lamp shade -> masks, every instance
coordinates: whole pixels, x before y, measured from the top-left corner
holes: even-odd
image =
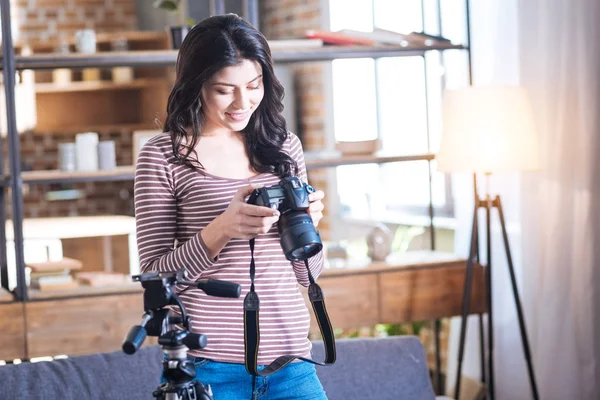
[[[530,103],[526,92],[522,87],[506,87],[470,87],[458,90],[445,92],[443,104],[443,127],[440,148],[436,157],[439,171],[446,172],[463,171],[488,173],[506,171],[522,171],[538,169],[538,158],[537,139],[533,126],[533,117]]]

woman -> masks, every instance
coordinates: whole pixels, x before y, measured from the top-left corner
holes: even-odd
[[[305,262],[288,262],[281,249],[277,227],[279,211],[248,204],[244,201],[255,187],[275,185],[285,176],[296,175],[306,181],[306,172],[301,143],[294,134],[287,132],[285,120],[281,117],[283,88],[274,75],[270,49],[263,35],[235,14],[211,17],[199,23],[188,34],[180,49],[176,69],[176,81],[169,98],[164,132],[148,141],[138,156],[135,181],[135,204],[138,246],[142,271],[175,271],[186,267],[189,279],[210,278],[236,282],[242,286],[242,295],[237,300],[211,297],[196,289],[181,291],[180,297],[191,317],[191,331],[207,335],[208,344],[204,349],[192,351],[197,371],[197,380],[211,385],[215,400],[262,398],[267,399],[327,399],[312,364],[297,361],[267,378],[249,376],[244,367],[244,341],[243,298],[250,288],[249,268],[250,260],[249,239],[255,238],[256,290],[261,300],[260,323],[261,336],[258,365],[267,365],[280,355],[291,354],[310,357],[311,346],[308,338],[309,314],[297,284],[309,285]],[[310,195],[310,214],[316,227],[322,217],[324,192],[316,191]],[[319,253],[308,260],[311,273],[316,279],[323,266],[323,255]]]

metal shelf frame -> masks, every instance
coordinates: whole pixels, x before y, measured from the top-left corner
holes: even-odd
[[[51,53],[45,54],[36,54],[25,56],[15,56],[14,63],[16,70],[43,70],[61,68],[69,68],[78,69],[90,67],[113,67],[117,66],[148,67],[174,66],[177,60],[177,50],[154,50],[152,51],[103,52],[91,54],[80,54],[60,55]],[[423,56],[427,51],[466,50],[464,45],[445,45],[443,46],[416,47],[382,46],[325,46],[317,48],[298,48],[282,50],[274,50],[272,54],[275,63],[287,63],[329,61],[337,59],[395,57],[402,57]],[[4,62],[0,60],[3,69]]]
[[[176,64],[178,52],[173,50],[116,52],[102,52],[94,54],[73,54],[66,56],[55,54],[35,54],[27,56],[15,56],[11,30],[10,9],[10,0],[0,0],[0,19],[2,27],[2,54],[0,60],[0,67],[4,76],[7,124],[7,135],[10,175],[5,173],[3,155],[0,150],[0,285],[8,290],[8,272],[6,230],[6,191],[11,190],[17,284],[13,294],[16,301],[30,301],[25,274],[23,224],[23,203],[22,184],[44,184],[133,180],[135,171],[134,167],[122,167],[116,171],[93,174],[76,173],[72,174],[49,171],[21,172],[20,161],[20,145],[16,122],[15,97],[15,72],[22,70],[47,70],[59,68],[81,69],[88,67],[102,68],[119,66],[142,67],[171,67]],[[425,54],[432,51],[467,50],[469,82],[472,83],[470,12],[470,0],[464,0],[465,6],[467,38],[464,45],[446,45],[423,47],[376,46],[325,46],[317,48],[274,50],[272,54],[274,62],[281,63],[332,61],[336,59],[402,57],[420,56],[425,58]],[[355,164],[424,161],[429,164],[429,208],[431,247],[435,251],[434,217],[431,161],[435,159],[435,154],[427,153],[418,155],[396,156],[359,156],[306,160],[307,169],[325,168]],[[440,393],[442,385],[439,346],[440,321],[436,320],[434,324],[436,355],[435,387]],[[259,27],[258,0],[244,0],[244,17],[254,26]],[[211,15],[225,13],[225,0],[210,0]],[[440,0],[436,0],[439,34],[442,35],[441,11]],[[424,18],[424,0],[421,0],[421,6]],[[427,63],[424,61],[425,74],[427,77]],[[429,123],[429,108],[425,112]],[[0,149],[2,149],[2,137],[0,137]],[[426,88],[426,105],[428,97]]]
[[[14,84],[16,72],[22,70],[46,70],[60,68],[115,67],[113,66],[149,67],[174,66],[177,60],[177,50],[114,52],[102,52],[88,55],[82,54],[73,54],[66,56],[55,54],[35,54],[27,56],[15,56],[11,31],[10,8],[10,0],[0,0],[0,19],[2,26],[2,56],[0,60],[0,67],[4,76],[6,102],[8,155],[9,159],[10,175],[3,170],[4,161],[0,152],[0,283],[4,288],[8,288],[8,268],[6,246],[6,233],[4,227],[6,223],[6,193],[9,188],[12,199],[12,207],[16,263],[17,267],[17,285],[13,293],[16,301],[28,301],[28,294],[25,279],[23,224],[23,203],[22,188],[23,184],[39,184],[112,181],[133,179],[134,171],[125,169],[112,174],[84,175],[54,175],[50,173],[45,175],[41,172],[21,172],[19,136],[16,125]],[[273,50],[273,58],[276,63],[287,63],[329,61],[337,59],[423,56],[429,51],[466,50],[469,55],[469,74],[470,72],[470,37],[466,45],[447,45],[423,47],[375,46],[325,46],[317,48]],[[307,169],[333,167],[341,165],[414,161],[422,160],[430,162],[434,159],[434,154],[426,154],[403,156],[389,156],[376,159],[372,157],[339,159],[316,159],[307,162]],[[256,27],[258,23],[257,5],[255,0],[245,0],[246,5],[251,11],[252,22]],[[223,0],[212,0],[217,10],[223,8]],[[430,217],[433,222],[432,205],[430,207]],[[3,138],[0,138],[1,148]]]

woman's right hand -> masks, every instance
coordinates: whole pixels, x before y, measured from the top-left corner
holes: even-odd
[[[262,186],[260,185],[249,185],[238,190],[227,208],[218,218],[222,233],[229,240],[234,238],[241,239],[251,239],[261,233],[266,233],[271,229],[272,225],[278,221],[279,217],[279,211],[266,207],[246,203],[245,198],[251,194],[253,190]]]

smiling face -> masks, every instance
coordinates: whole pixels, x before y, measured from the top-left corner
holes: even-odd
[[[261,65],[255,61],[245,59],[240,64],[223,68],[213,75],[202,87],[202,110],[205,120],[202,130],[202,135],[212,135],[227,134],[243,130],[247,125],[252,114],[258,107],[264,96],[264,90]]]

